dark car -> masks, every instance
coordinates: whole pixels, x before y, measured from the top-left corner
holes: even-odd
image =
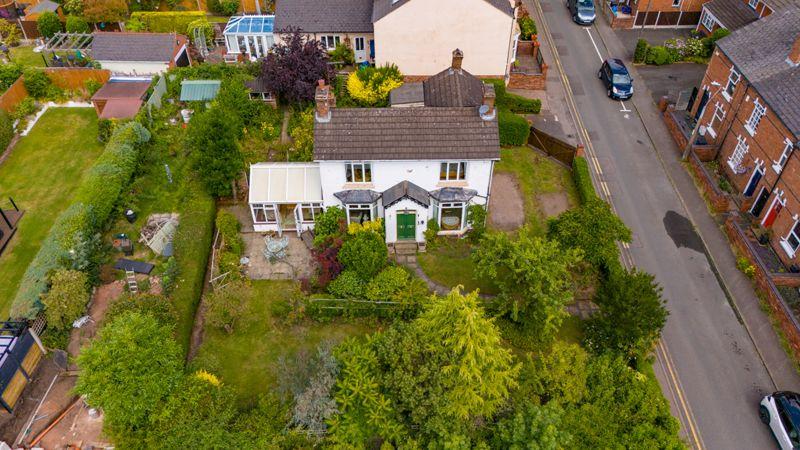
[[[628,99],[633,95],[633,80],[624,64],[620,59],[613,58],[604,61],[598,73],[598,77],[602,80],[607,90],[607,94],[610,98],[623,100]]]
[[[592,0],[566,0],[566,6],[570,11],[574,22],[581,25],[590,25],[594,23],[596,15],[594,4]]]
[[[769,426],[781,449],[784,450],[792,450],[800,448],[800,394],[786,391],[780,391],[764,397],[760,403],[759,410],[759,415],[762,421]]]

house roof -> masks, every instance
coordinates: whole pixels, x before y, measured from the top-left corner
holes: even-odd
[[[425,105],[435,107],[455,107],[478,106],[482,104],[483,98],[484,83],[476,77],[462,69],[456,69],[448,68],[423,82]]]
[[[409,83],[405,83],[398,87],[390,91],[390,105],[397,105],[420,104],[424,103],[424,91],[422,82],[413,82]]]
[[[752,9],[742,0],[712,0],[703,6],[721,23],[723,27],[733,31],[738,29],[758,19],[758,14]]]
[[[425,207],[430,206],[430,195],[426,190],[415,184],[407,180],[405,180],[384,191],[382,195],[383,199],[383,207],[387,208],[405,198],[407,198]]]
[[[414,160],[437,159],[499,159],[499,133],[496,119],[486,121],[481,118],[476,107],[451,107],[433,108],[424,107],[420,108],[332,108],[329,122],[315,121],[314,160]]]
[[[220,89],[221,84],[221,80],[183,80],[181,86],[180,101],[208,101],[214,99]]]
[[[278,0],[276,4],[274,29],[280,32],[290,27],[298,28],[306,32],[352,32],[373,33],[372,12],[372,0]]]
[[[235,16],[230,18],[223,31],[224,35],[235,34],[258,35],[270,35],[273,33],[275,17],[271,15],[259,15],[257,16]]]
[[[116,80],[112,79],[104,85],[92,96],[92,100],[125,99],[134,99],[141,100],[145,95],[152,81],[138,81]]]
[[[371,204],[381,197],[381,194],[372,190],[361,189],[357,190],[347,190],[334,193],[334,196],[340,200],[344,204]]]
[[[249,203],[314,203],[322,201],[322,192],[319,166],[315,164],[303,163],[259,163],[250,165]]]
[[[172,60],[177,45],[177,35],[173,33],[144,33],[122,32],[94,32],[92,46],[92,56],[95,60],[106,61],[133,61],[156,62],[168,62]]]
[[[101,119],[125,119],[135,117],[144,102],[140,99],[136,98],[112,98],[107,101],[101,112],[98,116]]]
[[[477,190],[454,187],[446,187],[429,192],[432,197],[440,202],[467,202],[477,195]]]
[[[773,9],[773,11],[777,11],[789,6],[796,5],[800,4],[799,0],[767,0],[766,3],[769,7]]]
[[[374,0],[372,11],[372,23],[376,22],[409,2],[411,0]],[[482,0],[497,8],[499,10],[510,16],[513,16],[513,8],[508,0]]]
[[[261,74],[259,76],[252,80],[245,81],[244,83],[247,89],[248,89],[252,92],[257,93],[271,93],[266,84],[266,80]]]
[[[800,6],[791,6],[752,23],[735,31],[717,42],[717,46],[733,63],[739,71],[752,85],[772,110],[795,136],[800,139],[800,66],[793,66],[786,61],[794,42],[800,37]]]

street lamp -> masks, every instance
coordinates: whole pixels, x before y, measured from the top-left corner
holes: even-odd
[[[693,144],[696,139],[700,126],[700,122],[704,115],[707,105],[712,101],[714,97],[722,91],[722,87],[720,83],[716,81],[712,81],[710,86],[718,87],[717,91],[709,97],[707,101],[703,104],[691,134],[682,154],[682,160],[686,161],[691,151],[691,149]]]

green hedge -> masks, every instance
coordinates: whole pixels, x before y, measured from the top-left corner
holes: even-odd
[[[138,123],[130,123],[118,129],[80,186],[74,203],[58,216],[36,255],[26,270],[11,308],[11,316],[17,318],[34,318],[42,308],[41,297],[47,290],[47,276],[52,271],[67,266],[69,251],[80,238],[91,235],[100,230],[108,221],[120,195],[126,187],[137,167],[139,144],[149,141],[150,133]]]
[[[573,176],[581,202],[582,203],[586,203],[592,199],[598,198],[592,183],[592,182],[587,160],[581,156],[576,156],[573,160],[572,166],[573,170]]]
[[[506,93],[499,106],[501,108],[506,108],[515,113],[524,114],[538,114],[541,109],[541,99],[530,99],[514,94]]]
[[[500,144],[504,146],[519,146],[527,144],[530,131],[530,126],[527,120],[523,117],[503,109],[499,109],[498,117],[498,121],[500,140]]]
[[[14,132],[13,119],[10,114],[4,111],[0,110],[0,155],[7,148],[14,136]]]
[[[176,32],[182,34],[186,34],[190,23],[200,19],[206,20],[206,13],[203,11],[176,11],[174,12],[135,12],[131,15],[131,19],[135,19],[141,21],[149,32]]]

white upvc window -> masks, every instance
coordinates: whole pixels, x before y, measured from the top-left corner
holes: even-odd
[[[438,212],[438,222],[442,231],[459,231],[464,229],[466,225],[466,203],[462,202],[446,202],[444,203],[439,203],[435,211]]]
[[[741,74],[737,72],[735,68],[731,67],[728,79],[725,88],[722,93],[723,97],[724,97],[729,101],[731,101],[736,85],[740,82]]]
[[[757,97],[754,101],[754,108],[751,114],[744,127],[749,132],[751,136],[755,135],[758,126],[761,120],[766,112],[766,107],[760,103]]]
[[[716,102],[715,105],[714,113],[712,116],[707,128],[712,137],[716,137],[716,132],[713,128],[716,123],[721,124],[725,117],[726,113],[723,106],[721,102]]]
[[[357,37],[354,39],[354,43],[355,51],[363,51],[365,48],[365,38],[363,37]]]
[[[741,167],[745,156],[750,148],[746,143],[746,139],[740,135],[736,137],[738,141],[733,153],[732,153],[727,162],[731,169],[736,173],[740,173],[742,169]]]
[[[759,2],[759,0],[748,0],[748,5],[754,10],[755,10]]]
[[[372,183],[371,165],[370,163],[358,162],[345,162],[346,181],[349,183]]]
[[[277,224],[277,206],[274,204],[252,204],[251,209],[252,217],[254,224]]]
[[[793,145],[790,140],[786,139],[784,148],[778,160],[774,161],[773,168],[776,173],[780,173],[783,169],[788,161]]]
[[[789,257],[794,258],[797,252],[800,247],[800,221],[796,220],[794,223],[787,236],[783,238],[780,242],[782,247]]]
[[[302,223],[314,223],[316,217],[322,214],[323,210],[321,203],[305,203],[300,205],[300,218]]]
[[[451,181],[464,180],[466,179],[467,163],[464,161],[458,161],[454,162],[442,162],[440,166],[440,181]]]
[[[714,26],[716,23],[716,21],[713,15],[706,10],[704,9],[701,19],[702,24],[707,30],[712,31]]]
[[[335,49],[335,48],[340,42],[340,36],[336,35],[324,35],[320,37],[320,41],[326,49],[331,50]]]
[[[373,221],[377,216],[377,205],[374,203],[370,204],[346,204],[347,214],[347,218],[348,224],[354,223],[358,223],[362,224],[368,221]]]
[[[673,0],[672,3],[672,7],[676,8],[680,7],[681,3],[682,0]]]

